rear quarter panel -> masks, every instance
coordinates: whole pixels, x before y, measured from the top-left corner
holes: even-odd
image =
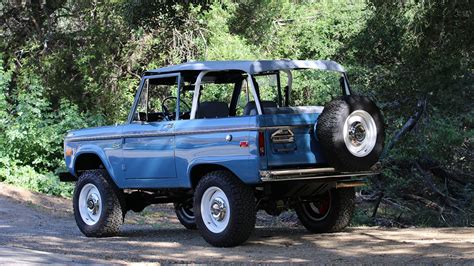
[[[251,139],[256,131],[256,120],[249,117],[231,117],[227,118],[201,119],[177,121],[175,125],[175,136],[176,146],[175,151],[177,174],[184,187],[191,187],[190,174],[193,167],[203,164],[211,164],[223,166],[231,171],[245,183],[256,183],[259,181],[258,174],[258,162],[255,161],[256,151],[255,140]],[[229,141],[225,140],[229,134],[233,138]],[[249,144],[241,146],[241,142]]]

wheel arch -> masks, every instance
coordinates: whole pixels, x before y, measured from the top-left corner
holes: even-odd
[[[235,176],[237,176],[234,172],[227,167],[224,166],[219,164],[211,163],[204,163],[200,164],[194,165],[190,168],[189,175],[191,186],[194,189],[197,185],[200,179],[209,172],[222,170],[227,171],[231,173]]]
[[[102,169],[106,170],[110,177],[115,180],[114,173],[109,161],[103,152],[97,149],[97,147],[85,147],[76,153],[73,162],[73,167],[72,171],[77,177],[83,171],[87,170]]]
[[[81,172],[87,170],[101,169],[105,168],[104,164],[102,160],[96,153],[89,152],[87,153],[83,153],[77,156],[75,161],[74,164],[74,174],[78,175]]]

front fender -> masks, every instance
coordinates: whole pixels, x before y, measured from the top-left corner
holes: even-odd
[[[81,157],[81,155],[86,154],[93,154],[98,156],[107,171],[112,179],[116,180],[116,176],[113,168],[105,153],[105,151],[100,147],[96,145],[90,144],[86,144],[79,147],[78,147],[72,159],[72,165],[71,169],[74,174],[77,175],[76,166],[77,159]]]

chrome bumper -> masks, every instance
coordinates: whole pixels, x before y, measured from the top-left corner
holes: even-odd
[[[297,169],[271,170],[260,170],[260,178],[262,182],[288,181],[299,180],[319,180],[323,181],[326,179],[331,179],[344,177],[367,176],[377,174],[377,172],[373,171],[347,172],[338,172],[333,168],[328,167],[324,168]]]

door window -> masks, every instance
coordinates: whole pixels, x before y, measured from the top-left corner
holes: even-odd
[[[175,120],[177,108],[177,100],[178,76],[171,76],[173,77],[150,78],[145,80],[133,118],[133,122],[158,122],[166,120]]]

